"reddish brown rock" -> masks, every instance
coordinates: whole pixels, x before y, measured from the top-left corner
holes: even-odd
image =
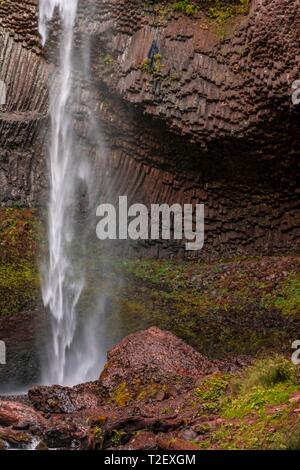
[[[85,120],[87,114],[93,113],[101,126],[108,153],[109,173],[99,168],[99,187],[105,186],[100,175],[109,175],[109,188],[145,204],[162,203],[206,203],[205,249],[192,255],[208,260],[222,256],[269,254],[295,251],[299,245],[298,167],[299,151],[299,106],[294,106],[291,99],[293,81],[298,79],[299,25],[299,0],[251,0],[249,12],[231,18],[224,31],[218,30],[218,23],[208,18],[202,1],[199,13],[192,18],[173,11],[161,16],[155,13],[147,3],[136,0],[81,0],[76,29],[85,36],[88,32],[92,45],[91,88],[83,94],[86,99],[80,105],[80,118],[75,126],[77,133],[90,148],[91,158],[97,159],[97,149],[87,140]],[[53,68],[53,46],[57,34],[52,34],[48,50],[42,55],[37,33],[37,1],[6,0],[0,4],[0,45],[4,51],[3,68],[8,79],[11,96],[7,108],[0,112],[1,189],[0,200],[9,205],[17,201],[32,205],[45,197],[46,173],[43,150],[45,126],[48,110],[47,79]],[[145,243],[137,247],[139,251],[156,256],[186,256],[183,244],[177,241],[173,243]],[[158,74],[142,66],[149,55],[154,39],[159,50],[161,66]]]
[[[162,386],[166,385],[168,389],[177,390],[184,388],[189,388],[204,376],[216,370],[216,367],[202,355],[198,353],[191,347],[168,331],[163,331],[155,327],[153,327],[145,331],[129,335],[108,353],[108,361],[100,377],[100,381],[108,390],[113,391],[122,384],[127,384],[129,388],[135,389],[146,385],[158,383]],[[159,402],[165,397],[162,393],[157,393],[156,398]]]
[[[109,352],[107,366],[98,381],[79,385],[74,387],[50,386],[33,387],[28,394],[29,399],[33,406],[24,403],[0,399],[0,437],[4,448],[72,449],[140,449],[193,450],[197,448],[192,442],[202,430],[198,427],[203,424],[202,405],[195,405],[195,386],[207,375],[216,370],[216,366],[172,334],[154,327],[147,330],[130,335]]]
[[[174,439],[158,438],[157,440],[158,448],[164,450],[198,450],[199,452],[199,448],[197,445],[190,442],[185,441],[181,439],[176,438]]]
[[[52,386],[36,387],[30,389],[28,395],[30,400],[38,411],[42,411],[45,413],[62,413],[71,414],[78,411],[86,409],[96,409],[102,404],[101,389],[101,385],[96,382],[94,383],[89,383],[76,386],[72,388],[70,387],[64,387],[57,385]]]
[[[120,450],[152,450],[157,449],[157,437],[153,432],[147,431],[141,431],[130,440],[129,443],[121,447]]]
[[[33,439],[32,435],[26,432],[22,431],[17,431],[10,428],[1,428],[0,426],[0,440],[3,444],[4,449],[10,448],[17,449],[24,449],[28,447],[29,447],[33,440]]]
[[[11,426],[15,429],[27,429],[32,426],[36,427],[44,425],[45,421],[41,414],[34,410],[31,406],[20,403],[13,401],[0,401],[0,426],[7,427]]]
[[[10,448],[17,449],[33,448],[40,442],[40,438],[46,426],[46,421],[42,415],[30,406],[25,404],[7,400],[0,400],[0,440],[4,449]]]

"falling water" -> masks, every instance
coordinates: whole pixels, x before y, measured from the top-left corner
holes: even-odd
[[[78,363],[74,363],[75,354],[71,354],[78,328],[78,322],[76,308],[84,286],[84,270],[80,263],[80,256],[74,256],[74,241],[76,237],[76,196],[79,184],[84,184],[88,188],[89,176],[88,167],[83,155],[78,155],[73,129],[72,104],[75,99],[73,61],[74,26],[77,12],[78,0],[40,0],[39,21],[39,28],[43,45],[46,43],[48,34],[48,23],[54,16],[57,11],[61,19],[61,33],[58,69],[50,91],[50,103],[51,129],[49,151],[50,194],[48,213],[48,222],[49,256],[42,278],[42,290],[44,305],[48,307],[51,315],[51,339],[49,348],[47,365],[44,369],[44,383],[72,384],[88,379],[92,361],[91,354],[85,341],[86,350],[80,355],[77,349]]]

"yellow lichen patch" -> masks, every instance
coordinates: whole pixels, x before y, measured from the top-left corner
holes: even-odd
[[[131,396],[131,395],[126,382],[122,382],[113,392],[112,400],[119,406],[123,406],[130,400]]]

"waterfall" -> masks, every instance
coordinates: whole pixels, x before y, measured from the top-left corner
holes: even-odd
[[[67,385],[72,385],[95,377],[95,360],[92,348],[92,339],[86,337],[79,345],[75,345],[78,326],[77,307],[85,282],[84,269],[77,251],[82,249],[73,247],[76,241],[76,198],[80,184],[89,187],[88,163],[78,149],[73,129],[72,106],[76,98],[76,85],[74,81],[73,59],[74,51],[74,28],[79,0],[40,0],[39,11],[39,29],[43,45],[47,42],[48,32],[48,23],[57,12],[60,16],[61,24],[57,72],[52,79],[52,85],[50,89],[50,105],[51,127],[48,154],[49,158],[50,192],[48,210],[48,258],[42,276],[42,293],[44,304],[49,310],[51,317],[51,338],[48,350],[48,359],[43,372],[43,382],[49,384],[57,383]]]

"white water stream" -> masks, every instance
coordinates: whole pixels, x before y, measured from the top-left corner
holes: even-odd
[[[87,319],[85,323],[86,332],[79,331],[77,307],[85,282],[85,270],[73,244],[76,242],[76,195],[80,184],[86,188],[90,187],[91,172],[85,155],[79,151],[73,129],[72,107],[77,95],[73,66],[74,52],[74,31],[78,4],[78,0],[40,0],[39,11],[39,29],[44,46],[48,40],[48,24],[58,13],[61,24],[58,65],[50,87],[50,105],[51,125],[48,154],[49,159],[50,191],[48,210],[48,258],[42,273],[42,292],[44,304],[49,310],[51,317],[51,335],[47,356],[47,364],[44,365],[43,382],[47,384],[59,383],[66,386],[96,378],[101,367],[99,354],[97,350],[94,325]],[[83,60],[83,67],[87,67],[88,61]]]

